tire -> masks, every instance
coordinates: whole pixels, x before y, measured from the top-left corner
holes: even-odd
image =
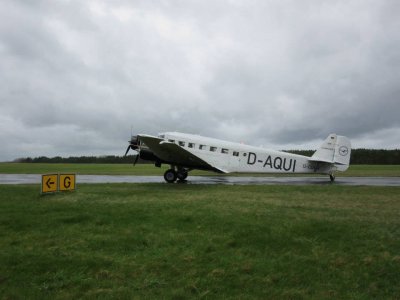
[[[177,178],[177,174],[175,170],[171,169],[168,169],[164,174],[164,178],[166,182],[171,183],[175,182]]]
[[[178,172],[177,175],[178,180],[183,181],[187,178],[188,174],[188,172],[184,171],[180,171],[182,172]]]

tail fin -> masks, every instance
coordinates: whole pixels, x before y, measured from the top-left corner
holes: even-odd
[[[335,134],[330,134],[321,146],[313,155],[311,158],[312,161],[317,161],[331,163],[336,165],[338,171],[345,171],[349,167],[351,150],[351,145],[350,141],[347,137],[343,136],[338,136]]]

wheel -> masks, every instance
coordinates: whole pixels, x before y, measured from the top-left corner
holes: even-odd
[[[171,169],[168,169],[164,174],[164,178],[166,182],[171,183],[175,182],[177,178],[177,174],[175,170]]]
[[[186,171],[178,171],[177,176],[178,180],[183,181],[187,178],[188,174],[188,172]]]
[[[335,180],[335,175],[331,174],[329,175],[330,177],[331,182],[334,182]]]

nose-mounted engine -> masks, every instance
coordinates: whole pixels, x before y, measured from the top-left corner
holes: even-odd
[[[134,165],[135,165],[140,157],[143,160],[152,161],[157,162],[155,163],[160,165],[161,161],[152,151],[147,148],[145,144],[141,142],[137,135],[136,136],[132,136],[124,156],[128,154],[129,150],[134,150],[132,151],[137,152],[133,155],[135,156],[133,164]]]

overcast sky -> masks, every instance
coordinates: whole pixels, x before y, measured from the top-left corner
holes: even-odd
[[[353,148],[400,148],[400,2],[396,0],[323,1],[319,0],[233,1],[71,1],[65,0],[33,1],[1,0],[0,8],[0,162],[28,156],[123,155],[131,132],[154,134],[165,131],[181,131],[276,149],[315,148],[331,133],[346,135],[352,140]]]

